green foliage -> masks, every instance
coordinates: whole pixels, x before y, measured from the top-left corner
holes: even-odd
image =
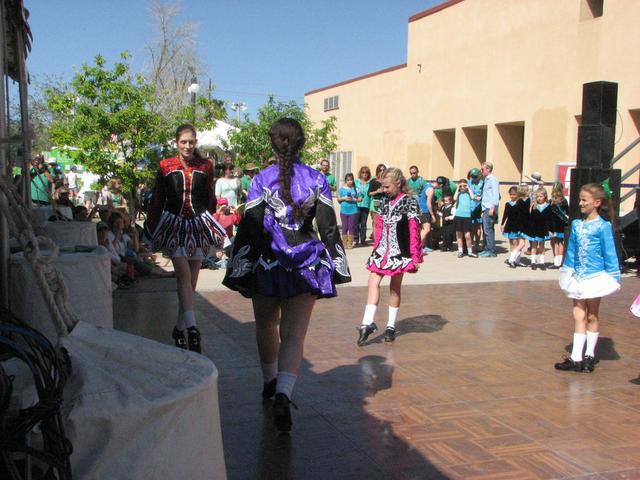
[[[306,137],[306,143],[300,157],[306,164],[313,164],[328,156],[330,152],[335,151],[337,147],[336,118],[332,117],[322,122],[319,128],[315,128],[304,108],[294,101],[284,102],[276,101],[274,97],[270,96],[265,104],[258,110],[257,121],[252,121],[247,115],[242,123],[238,126],[239,130],[231,133],[226,147],[238,153],[240,157],[239,165],[243,166],[249,162],[264,164],[272,154],[271,144],[268,133],[271,126],[276,120],[285,117],[293,118],[299,121],[303,127]]]
[[[156,145],[162,145],[172,136],[171,129],[154,109],[155,96],[153,87],[145,83],[141,76],[131,74],[128,62],[128,55],[125,51],[121,56],[121,61],[117,62],[109,70],[103,57],[99,55],[95,57],[93,65],[84,64],[80,72],[75,75],[68,89],[46,88],[45,95],[48,106],[52,113],[52,120],[49,131],[52,141],[59,146],[79,147],[78,161],[90,170],[105,179],[113,177],[121,178],[124,191],[132,191],[140,181],[148,180],[156,169],[159,156]]]

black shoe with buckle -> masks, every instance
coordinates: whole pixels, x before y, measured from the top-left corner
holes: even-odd
[[[554,366],[556,370],[568,371],[572,370],[578,372],[582,370],[583,366],[583,361],[575,361],[568,357],[562,362],[556,363]]]
[[[292,424],[292,419],[290,409],[290,404],[297,408],[284,393],[276,393],[273,405],[273,414],[275,427],[278,431],[287,433],[291,430]]]
[[[274,396],[276,392],[277,378],[275,378],[269,382],[265,382],[263,385],[262,398],[264,400],[266,400]]]
[[[595,367],[595,360],[593,356],[590,356],[586,355],[583,360],[582,365],[582,369],[580,370],[584,373],[591,373],[594,371]]]
[[[183,330],[179,330],[175,326],[172,333],[172,338],[174,339],[175,345],[178,348],[186,350],[187,348],[187,342],[185,336],[185,334]]]
[[[387,327],[385,331],[384,341],[387,342],[393,342],[395,339],[397,332],[397,330],[393,327]]]
[[[371,323],[370,325],[363,325],[358,328],[359,332],[359,336],[357,342],[357,346],[361,346],[365,344],[368,338],[373,332],[377,331],[377,327],[375,323]]]
[[[195,326],[187,328],[188,340],[188,344],[189,350],[199,353],[201,353],[201,336],[199,331]]]

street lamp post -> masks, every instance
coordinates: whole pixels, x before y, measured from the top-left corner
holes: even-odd
[[[195,123],[196,119],[196,96],[199,91],[200,87],[197,82],[197,78],[193,69],[191,69],[192,75],[191,83],[187,90],[191,95],[191,101],[193,110],[192,117],[192,123],[196,124]]]
[[[240,116],[241,112],[247,109],[247,105],[243,102],[231,102],[229,105],[231,109],[232,110],[236,112],[236,114],[238,125],[240,122]]]

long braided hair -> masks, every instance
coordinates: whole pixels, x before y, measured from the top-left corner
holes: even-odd
[[[278,159],[279,173],[278,181],[279,181],[282,198],[285,204],[291,206],[293,210],[295,221],[299,220],[303,218],[303,213],[300,205],[294,202],[291,193],[291,179],[293,175],[293,164],[297,156],[305,144],[305,138],[303,129],[299,122],[291,118],[282,118],[273,123],[269,132],[273,150]]]

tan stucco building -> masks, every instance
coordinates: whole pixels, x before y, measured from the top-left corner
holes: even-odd
[[[383,163],[404,168],[416,163],[425,179],[443,175],[456,179],[466,176],[468,170],[486,160],[495,163],[494,171],[506,188],[538,170],[549,183],[557,178],[559,165],[576,162],[578,128],[581,118],[583,83],[603,80],[618,83],[618,108],[615,154],[640,136],[640,22],[640,0],[451,0],[408,18],[407,63],[308,92],[305,99],[311,119],[316,122],[333,115],[338,119],[339,151],[333,156],[335,173],[341,176],[348,170],[356,172],[359,166]],[[624,179],[624,174],[640,162],[640,145],[614,166],[622,170],[624,185],[637,184],[637,172]],[[630,210],[633,200],[633,196],[623,203],[623,210]],[[632,189],[622,188],[623,196]]]

